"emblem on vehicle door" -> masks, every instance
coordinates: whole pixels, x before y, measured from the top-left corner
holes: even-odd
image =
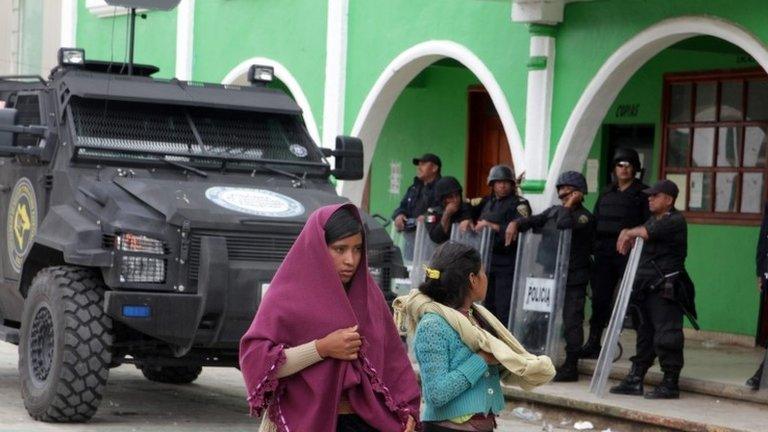
[[[15,185],[9,203],[6,230],[6,237],[10,263],[14,270],[20,273],[24,259],[30,250],[37,228],[38,220],[36,196],[32,183],[26,178],[20,178]]]

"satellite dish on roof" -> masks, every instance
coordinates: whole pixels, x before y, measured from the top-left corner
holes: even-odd
[[[129,8],[136,8],[158,10],[169,10],[174,8],[179,4],[180,0],[105,0],[108,5]]]

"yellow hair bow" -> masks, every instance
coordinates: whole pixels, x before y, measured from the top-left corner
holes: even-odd
[[[431,279],[439,279],[441,274],[439,270],[430,268],[425,265],[424,268],[427,277]]]

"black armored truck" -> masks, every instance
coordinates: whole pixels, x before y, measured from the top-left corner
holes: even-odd
[[[336,193],[332,179],[353,180],[362,178],[362,143],[353,137],[338,137],[335,150],[318,148],[306,130],[298,105],[286,93],[260,85],[271,77],[269,68],[253,66],[248,87],[151,78],[157,67],[86,60],[83,49],[61,49],[58,64],[48,79],[34,76],[0,77],[0,214],[7,226],[0,234],[0,339],[18,344],[21,391],[26,409],[33,418],[44,421],[85,421],[96,413],[111,367],[133,362],[150,381],[189,383],[197,378],[203,366],[237,366],[238,341],[249,325],[269,282],[311,212],[322,205],[347,201]],[[387,295],[391,279],[404,271],[400,254],[378,222],[366,214],[370,267]],[[327,160],[334,156],[334,170]]]

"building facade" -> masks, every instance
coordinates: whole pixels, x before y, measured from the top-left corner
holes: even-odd
[[[677,182],[682,193],[676,205],[689,219],[689,251],[687,266],[697,287],[697,298],[703,331],[741,335],[747,342],[758,324],[759,295],[755,288],[754,254],[766,192],[768,113],[768,26],[768,5],[762,0],[649,0],[387,0],[182,0],[177,10],[147,13],[137,22],[136,61],[160,66],[159,77],[241,84],[251,63],[274,66],[278,85],[290,93],[303,109],[306,126],[317,142],[331,148],[336,134],[360,135],[365,144],[366,180],[339,184],[341,192],[374,212],[388,217],[410,183],[414,171],[410,159],[427,151],[441,155],[444,172],[462,180],[470,197],[488,193],[484,180],[490,165],[507,162],[526,177],[522,189],[538,211],[554,200],[554,179],[565,169],[584,171],[589,181],[588,208],[593,205],[598,191],[610,182],[608,162],[617,146],[635,147],[642,155],[646,183],[665,177]],[[57,44],[84,47],[87,58],[118,61],[125,59],[127,14],[98,0],[75,0],[58,2],[60,17]],[[0,57],[42,69],[28,58],[49,36],[36,43],[34,21],[37,4],[50,14],[45,0],[13,0],[14,15],[0,14],[16,32],[16,39],[0,48]]]

